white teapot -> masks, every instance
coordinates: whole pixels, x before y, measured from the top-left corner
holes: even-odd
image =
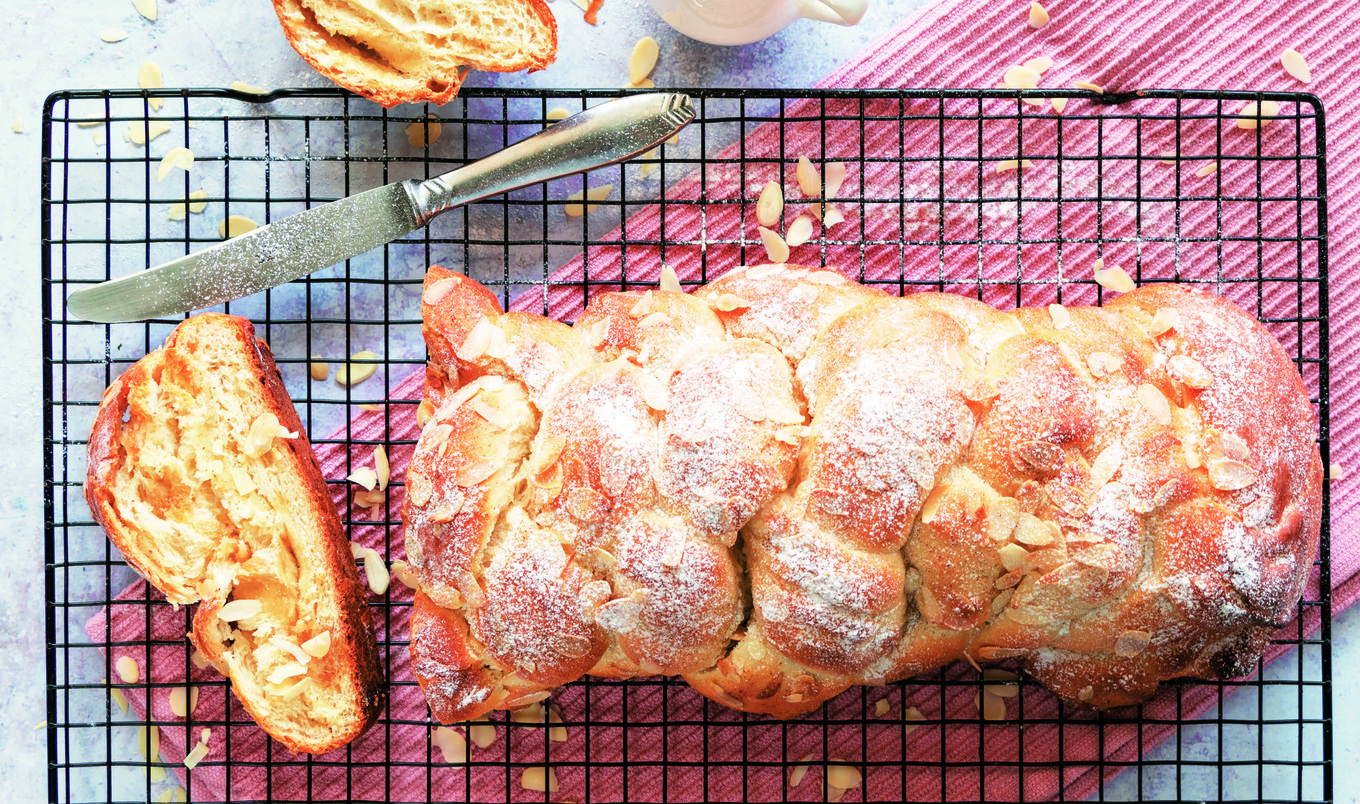
[[[664,21],[681,33],[695,39],[717,45],[739,45],[758,41],[774,34],[800,17],[852,27],[859,22],[868,7],[868,0],[648,0]]]

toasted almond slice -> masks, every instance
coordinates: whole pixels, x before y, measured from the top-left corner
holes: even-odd
[[[789,247],[796,247],[804,244],[811,239],[813,232],[812,219],[807,216],[799,216],[788,226],[785,241]]]
[[[807,772],[809,767],[807,763],[813,758],[814,754],[808,754],[799,760],[799,764],[794,767],[790,774],[788,783],[790,788],[795,788],[802,782]]]
[[[1031,160],[1026,159],[1022,160],[1008,159],[996,163],[995,172],[1000,173],[1007,172],[1024,168],[1032,168],[1033,164]]]
[[[467,760],[467,744],[461,733],[449,727],[440,726],[433,730],[431,737],[432,745],[439,749],[445,762],[451,764],[464,764]]]
[[[1116,639],[1113,650],[1117,656],[1126,658],[1135,656],[1142,652],[1150,643],[1151,636],[1148,631],[1140,630],[1126,630]]]
[[[780,264],[786,263],[789,257],[789,246],[777,233],[761,225],[758,229],[768,257],[773,263]]]
[[[1094,272],[1094,278],[1097,283],[1108,290],[1120,293],[1128,293],[1133,291],[1136,286],[1132,278],[1119,266],[1111,266],[1107,268],[1102,266],[1096,268]],[[1103,263],[1103,259],[1097,262]]]
[[[1051,304],[1047,307],[1055,329],[1065,329],[1071,325],[1071,317],[1069,312],[1062,304]]]
[[[1054,64],[1054,60],[1045,56],[1039,56],[1023,62],[1023,66],[1041,75],[1051,68]]]
[[[1005,699],[989,692],[984,689],[975,696],[974,702],[986,721],[1002,721],[1006,719]]]
[[[570,112],[568,110],[558,107],[560,108],[553,108],[546,113],[546,119],[552,121],[556,121],[565,119],[570,116]]]
[[[1051,103],[1054,110],[1057,114],[1062,114],[1069,99],[1065,97],[1057,97],[1051,99]]]
[[[220,238],[227,239],[239,236],[259,228],[258,224],[253,220],[244,216],[232,215],[220,222],[218,228]]]
[[[140,121],[129,122],[125,133],[126,139],[136,145],[145,145],[156,138],[166,133],[170,130],[169,124],[158,120],[148,122]]]
[[[325,630],[310,639],[303,642],[300,647],[308,655],[315,658],[322,658],[328,654],[331,644],[331,634],[329,630]]]
[[[376,361],[378,356],[370,350],[362,350],[351,356],[350,362],[338,369],[335,375],[337,383],[343,386],[350,387],[356,386],[373,376],[377,368]]]
[[[437,141],[442,134],[442,124],[436,121],[441,120],[436,114],[427,114],[425,120],[414,121],[404,128],[410,147],[421,149]]]
[[[1217,172],[1219,168],[1219,163],[1216,161],[1212,161],[1203,165],[1195,171],[1195,175],[1202,178],[1207,177]]]
[[[157,18],[157,0],[132,0],[132,3],[139,14],[148,20],[154,22]]]
[[[775,227],[778,223],[782,214],[784,203],[783,191],[778,183],[772,181],[766,183],[758,199],[756,207],[756,216],[759,223],[767,227]]]
[[[1041,28],[1050,21],[1050,17],[1046,10],[1037,2],[1032,2],[1030,6],[1028,17],[1028,23],[1032,28],[1037,29]]]
[[[386,593],[390,584],[390,575],[387,568],[380,555],[374,550],[368,549],[364,557],[364,570],[369,587],[375,594],[380,596]]]
[[[225,622],[234,622],[249,619],[263,612],[263,604],[260,600],[250,599],[236,599],[228,602],[221,607],[217,613],[218,618]]]
[[[1168,166],[1174,166],[1178,164],[1179,156],[1176,151],[1164,151],[1160,153],[1161,158],[1159,161],[1160,164]]]
[[[875,704],[875,715],[881,717],[885,715],[890,711],[891,705],[887,699],[880,699]]]
[[[486,722],[485,716],[478,718],[476,722],[468,727],[468,735],[473,744],[480,748],[487,748],[495,742],[497,735],[497,730],[495,726]]]
[[[933,521],[937,509],[943,498],[949,489],[949,484],[939,484],[932,489],[921,504],[920,515],[922,523],[928,524]]]
[[[1006,88],[1036,88],[1041,74],[1034,69],[1021,65],[1014,65],[1007,69],[1003,75],[1002,82]]]
[[[1140,403],[1158,424],[1165,425],[1170,425],[1172,421],[1172,415],[1169,402],[1166,397],[1156,386],[1149,383],[1142,383],[1137,390],[1137,397]]]
[[[1307,84],[1311,83],[1311,70],[1306,60],[1296,49],[1288,48],[1281,54],[1281,65],[1289,75],[1302,83]]]
[[[1175,308],[1158,308],[1149,326],[1149,334],[1155,337],[1177,328],[1180,322],[1179,311]]]
[[[612,192],[612,184],[607,184],[587,189],[585,196],[586,200],[596,202],[602,201],[608,199]],[[598,204],[589,204],[587,210],[592,211],[597,208]]]
[[[1208,461],[1207,467],[1211,487],[1223,491],[1237,491],[1253,485],[1257,479],[1257,471],[1251,466],[1241,461],[1228,458]]]
[[[187,753],[183,761],[184,766],[188,769],[192,770],[206,757],[209,752],[208,744],[200,743]]]
[[[114,665],[115,671],[124,684],[134,684],[140,679],[140,670],[137,662],[133,657],[124,655],[118,658]]]
[[[1264,100],[1259,104],[1254,101],[1245,104],[1239,112],[1235,124],[1237,128],[1247,130],[1256,130],[1259,124],[1262,129],[1267,125],[1278,115],[1280,110],[1279,103],[1273,100]]]
[[[676,273],[671,267],[663,264],[661,267],[659,281],[660,290],[667,292],[671,292],[680,293],[684,292]]]
[[[568,203],[563,205],[564,214],[570,217],[582,217],[585,213],[585,205],[579,202],[584,201],[585,191],[580,191],[567,196],[567,201],[577,203]]]
[[[841,161],[837,161],[824,164],[825,180],[824,195],[827,200],[836,198],[846,178],[847,170],[845,163]]]
[[[811,199],[821,197],[822,185],[821,178],[816,168],[806,156],[800,156],[797,163],[796,174],[797,181],[804,197]]]
[[[521,781],[523,789],[544,792],[557,792],[559,788],[557,779],[554,770],[550,767],[528,767],[523,772]]]
[[[629,78],[631,84],[637,85],[644,79],[651,75],[656,66],[659,55],[659,46],[656,40],[649,36],[645,36],[637,42],[630,56],[629,63]]]
[[[1082,81],[1076,81],[1074,86],[1081,89],[1092,91],[1098,94],[1103,94],[1105,90],[1101,86],[1090,82]]]
[[[1201,390],[1211,386],[1214,378],[1211,372],[1195,359],[1184,355],[1173,355],[1168,361],[1169,372],[1174,379],[1193,389]]]
[[[1017,544],[1008,544],[998,549],[998,553],[1001,559],[1003,566],[1009,572],[1014,571],[1022,566],[1028,554],[1024,547]]]
[[[843,789],[852,789],[859,786],[863,780],[863,776],[857,768],[845,763],[845,760],[833,758],[827,768],[827,781],[831,786]]]
[[[355,471],[346,478],[349,482],[362,486],[365,490],[371,491],[378,485],[378,477],[377,473],[373,468],[367,467],[361,467]]]

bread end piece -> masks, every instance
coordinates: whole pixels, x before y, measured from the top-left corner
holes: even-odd
[[[376,721],[386,695],[370,612],[343,529],[314,454],[269,351],[244,318],[210,313],[193,317],[176,328],[163,347],[140,360],[110,386],[101,404],[91,436],[85,492],[92,512],[127,559],[175,604],[202,602],[194,618],[192,642],[231,681],[239,699],[263,729],[294,752],[325,753],[347,744]],[[259,600],[260,613],[228,622],[217,615],[232,600]],[[329,651],[302,664],[300,645],[327,633]],[[273,416],[284,431],[262,442],[254,422]],[[291,664],[304,665],[296,676],[280,672]]]
[[[274,0],[274,6],[288,41],[300,55],[327,78],[387,108],[406,102],[447,103],[456,97],[468,69],[502,72],[543,69],[555,60],[557,45],[556,20],[542,0],[396,0],[404,15],[381,14],[362,0]],[[501,24],[493,29],[488,21],[497,19]]]

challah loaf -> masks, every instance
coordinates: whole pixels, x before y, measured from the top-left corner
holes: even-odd
[[[190,639],[215,668],[229,677],[240,701],[264,730],[294,751],[322,754],[350,742],[375,721],[386,694],[371,618],[345,535],[316,459],[267,347],[256,338],[248,320],[209,312],[190,318],[172,331],[163,348],[145,356],[114,381],[103,397],[90,440],[85,492],[92,512],[127,560],[175,604],[199,603]]]
[[[402,511],[411,565],[421,586],[412,625],[413,668],[437,717],[447,722],[528,704],[578,676],[680,675],[705,696],[734,708],[786,718],[808,711],[854,684],[884,684],[961,659],[979,663],[1012,658],[1069,705],[1105,708],[1144,701],[1167,678],[1242,676],[1295,608],[1317,551],[1322,476],[1314,413],[1298,373],[1271,334],[1236,305],[1189,286],[1145,286],[1102,307],[998,310],[962,297],[928,292],[895,299],[830,271],[772,264],[736,271],[690,295],[657,291],[603,294],[570,326],[522,313],[501,313],[493,295],[469,279],[435,266],[426,277],[422,311],[430,353],[427,396],[438,408],[418,441]]]

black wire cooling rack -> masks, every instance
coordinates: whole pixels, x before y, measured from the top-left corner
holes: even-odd
[[[338,90],[283,90],[265,96],[207,90],[58,92],[45,105],[42,201],[44,310],[49,797],[61,801],[172,800],[184,785],[191,800],[822,800],[828,760],[842,759],[864,775],[844,799],[1331,800],[1333,770],[1326,497],[1318,578],[1271,649],[1281,656],[1246,680],[1170,682],[1150,704],[1100,715],[1070,710],[1024,679],[1001,721],[983,720],[973,702],[983,681],[964,664],[881,688],[855,688],[806,718],[785,725],[706,702],[677,680],[582,680],[552,698],[563,725],[493,721],[496,741],[451,765],[429,744],[431,722],[404,664],[409,592],[372,596],[394,702],[363,739],[325,757],[295,756],[262,737],[219,680],[193,675],[202,695],[221,704],[190,713],[191,728],[210,727],[226,749],[193,769],[138,751],[139,732],[184,730],[185,720],[137,704],[168,681],[122,683],[111,655],[132,650],[186,678],[195,673],[182,646],[189,615],[144,589],[92,521],[82,496],[86,439],[102,390],[131,363],[160,344],[176,320],[107,326],[71,320],[62,303],[72,289],[153,265],[220,240],[219,223],[233,214],[264,222],[382,183],[443,173],[541,129],[556,108],[575,112],[620,92],[471,90],[444,108],[389,112]],[[568,318],[595,291],[652,284],[663,260],[691,287],[735,265],[765,260],[752,218],[761,186],[782,177],[792,210],[826,215],[830,208],[798,200],[793,179],[797,157],[847,164],[847,179],[833,203],[846,219],[794,250],[793,262],[835,267],[897,293],[930,288],[972,295],[996,305],[1097,304],[1110,293],[1091,279],[1095,258],[1121,263],[1137,281],[1199,282],[1261,317],[1295,359],[1318,409],[1324,465],[1328,450],[1327,275],[1323,108],[1310,94],[1155,90],[1105,96],[1070,90],[708,90],[691,91],[700,114],[680,138],[625,166],[526,189],[450,213],[412,237],[223,309],[252,319],[274,354],[318,452],[410,447],[411,439],[358,436],[345,422],[364,413],[385,420],[419,399],[400,382],[423,365],[418,302],[423,271],[432,261],[469,273],[511,305]],[[335,367],[363,348],[378,355],[375,379],[351,388],[309,378],[308,365],[319,357]],[[400,523],[345,511],[351,533],[366,530],[388,560],[400,556]],[[193,149],[195,166],[158,180],[159,160],[174,145]],[[551,794],[523,789],[524,770],[550,765],[561,788]],[[143,625],[135,639],[101,624],[109,610]],[[598,190],[588,209],[566,207],[588,187]],[[1249,101],[1262,115],[1238,124]],[[110,690],[134,701],[124,712]],[[345,468],[327,479],[342,488]],[[925,722],[903,720],[912,707]]]

